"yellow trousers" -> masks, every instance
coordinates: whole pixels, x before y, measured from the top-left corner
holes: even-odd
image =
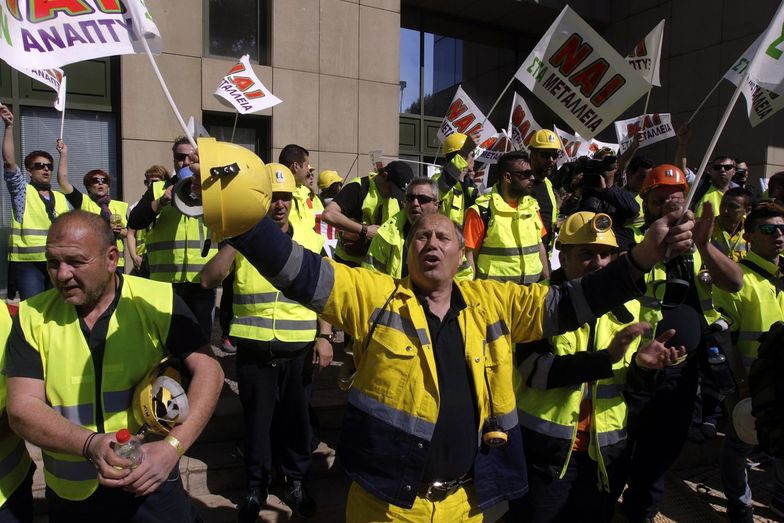
[[[408,509],[396,506],[379,499],[371,494],[354,482],[349,490],[346,514],[347,523],[403,522],[408,523],[436,523],[479,522],[483,521],[483,513],[471,501],[473,494],[473,487],[469,484],[467,488],[462,486],[444,500],[437,502],[433,502],[421,497],[417,497],[412,508]]]

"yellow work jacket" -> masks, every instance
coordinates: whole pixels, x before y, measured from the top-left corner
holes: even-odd
[[[170,285],[125,275],[117,306],[109,321],[102,367],[100,371],[102,398],[95,398],[96,371],[92,355],[81,329],[75,307],[65,302],[54,288],[22,302],[19,309],[19,321],[25,340],[40,354],[44,375],[46,401],[55,411],[74,424],[97,432],[96,409],[100,408],[103,414],[104,432],[108,433],[127,428],[134,434],[140,427],[131,410],[133,391],[149,370],[160,362],[164,355],[173,306],[173,291]],[[90,496],[98,486],[97,471],[83,456],[43,450],[45,483],[60,497],[71,500],[83,500]]]
[[[304,185],[298,185],[292,194],[293,198],[289,221],[292,223],[301,225],[315,231],[315,214],[314,209],[315,201],[311,200],[311,192],[309,188]],[[320,206],[320,202],[317,204]]]
[[[720,203],[724,193],[711,184],[711,185],[699,202],[695,209],[695,217],[698,218],[702,216],[704,204],[706,201],[712,204],[714,215],[718,215],[720,206]]]
[[[25,479],[31,464],[31,460],[23,440],[13,432],[8,424],[8,419],[5,413],[7,398],[7,380],[4,374],[0,372],[0,424],[0,433],[5,435],[0,440],[0,487],[0,508],[4,505],[9,498]],[[5,360],[6,342],[10,333],[12,322],[6,305],[0,301],[0,368],[4,368]]]
[[[21,223],[15,219],[11,219],[12,228],[9,240],[9,260],[15,262],[42,262],[46,260],[45,253],[46,239],[51,223],[44,204],[36,188],[30,184],[26,185],[25,208]],[[70,208],[64,195],[51,189],[50,194],[54,201],[54,210],[56,215],[67,212]]]
[[[217,253],[217,245],[211,245],[206,256],[202,256],[203,243],[211,237],[201,217],[193,218],[184,215],[171,205],[163,207],[152,226],[145,235],[145,246],[149,261],[150,278],[154,280],[175,283],[188,282],[197,284],[200,280],[199,273],[210,259]],[[153,182],[153,196],[157,199],[164,194],[164,182]]]
[[[235,266],[236,270],[234,283],[233,310],[234,316],[230,329],[230,336],[259,341],[309,342],[314,340],[317,332],[317,317],[316,313],[294,301],[288,299],[254,268],[239,252],[235,258]],[[291,225],[293,229],[293,240],[314,253],[320,253],[325,239],[311,229],[307,229],[302,225]]]
[[[508,205],[503,199],[495,186],[492,192],[479,198],[472,208],[481,216],[480,208],[489,209],[490,215],[481,249],[476,256],[477,279],[489,279],[526,284],[534,283],[541,279],[543,267],[540,255],[541,233],[543,225],[539,212],[539,205],[533,197],[527,196],[521,198],[516,209]]]
[[[111,212],[120,216],[123,228],[127,227],[127,222],[128,204],[122,201],[112,199],[108,206]],[[100,215],[101,211],[101,207],[96,203],[87,194],[83,194],[82,200],[81,209],[85,211]],[[118,265],[121,268],[125,266],[124,243],[124,238],[116,238],[116,244],[120,255]]]
[[[620,454],[626,440],[627,408],[622,392],[626,379],[626,371],[640,343],[638,338],[629,346],[624,359],[612,365],[613,377],[573,386],[547,389],[537,382],[537,364],[542,365],[541,360],[534,357],[525,358],[520,367],[520,374],[516,376],[517,405],[521,412],[520,424],[525,430],[526,454],[531,463],[543,462],[558,478],[563,478],[568,466],[577,434],[581,403],[586,397],[592,400],[589,455],[598,465],[598,481],[601,488],[609,493],[609,483],[606,466]],[[636,299],[625,304],[627,318],[619,319],[611,311],[596,320],[594,330],[594,350],[602,350],[607,348],[616,334],[626,326],[639,320],[640,306]],[[587,323],[578,329],[551,338],[554,357],[567,356],[588,350],[591,326]]]
[[[366,259],[362,263],[362,267],[389,275],[397,279],[401,279],[403,266],[407,262],[403,258],[405,239],[403,232],[407,219],[405,210],[401,210],[380,227],[371,242]],[[460,268],[455,276],[455,280],[470,280],[474,278],[472,269],[464,256]]]
[[[760,344],[758,340],[761,335],[767,332],[774,322],[784,320],[784,292],[779,291],[766,277],[740,262],[743,273],[743,287],[739,292],[730,293],[716,288],[714,295],[716,306],[733,319],[732,330],[734,343],[739,352],[746,370],[750,369],[751,364],[757,357],[757,352]],[[775,280],[779,277],[779,267],[769,261],[762,258],[753,251],[749,251],[745,259],[758,266]]]
[[[369,225],[381,225],[401,210],[397,198],[384,198],[381,194],[372,176],[368,175],[366,182],[361,181],[366,178],[355,178],[348,183],[368,183],[368,191],[362,203],[362,223]],[[363,257],[352,256],[346,253],[339,238],[336,248],[336,255],[344,260],[352,261],[359,265],[363,262]]]

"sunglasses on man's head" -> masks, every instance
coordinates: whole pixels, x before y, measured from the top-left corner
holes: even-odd
[[[54,170],[53,169],[53,165],[52,163],[40,162],[34,162],[31,166],[33,170],[42,170],[46,168],[50,171]]]
[[[779,233],[784,235],[784,224],[762,224],[757,227],[757,231],[765,235],[773,235]]]
[[[418,201],[420,205],[424,205],[436,201],[436,199],[432,197],[425,195],[407,194],[406,199],[409,203],[413,203],[414,201]]]
[[[734,164],[713,164],[712,166],[713,170],[717,171],[721,170],[726,171],[730,170],[734,168]]]

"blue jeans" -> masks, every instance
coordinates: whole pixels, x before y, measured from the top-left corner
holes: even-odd
[[[17,287],[21,300],[24,300],[52,287],[52,284],[46,269],[46,262],[9,262],[15,264],[14,271]]]

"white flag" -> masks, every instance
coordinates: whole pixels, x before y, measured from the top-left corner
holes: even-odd
[[[663,40],[665,21],[663,18],[656,27],[641,41],[637,45],[626,58],[629,64],[636,70],[652,85],[661,86],[660,79],[660,58]]]
[[[499,158],[510,148],[510,142],[506,131],[502,129],[501,131],[493,135],[489,138],[478,145],[475,151],[475,158],[477,162],[481,162],[489,165],[498,163]]]
[[[767,29],[763,34],[749,66],[749,78],[760,87],[779,94],[784,94],[784,1],[777,10]]]
[[[593,137],[611,123],[648,90],[649,84],[595,31],[573,11],[567,5],[518,70],[515,76],[567,123],[584,137]]]
[[[228,74],[222,79],[214,94],[220,99],[224,99],[241,114],[247,114],[257,112],[279,104],[283,101],[274,96],[260,81],[253,70],[249,62],[249,55],[242,56],[239,62],[229,70]]]
[[[473,133],[479,130],[479,143],[483,142],[498,132],[490,122],[486,120],[485,116],[463,90],[460,85],[455,94],[437,134],[439,141],[443,142],[446,137],[456,132],[458,132],[468,135]]]
[[[32,78],[46,85],[52,89],[57,93],[57,97],[54,103],[54,108],[59,111],[63,111],[65,105],[66,79],[63,70],[59,68],[43,69],[34,69],[20,68],[19,71]]]
[[[631,144],[636,133],[641,131],[643,135],[640,141],[639,147],[644,147],[658,142],[668,138],[677,136],[671,122],[671,115],[668,113],[653,113],[630,119],[615,122],[615,128],[618,139],[621,152],[626,151]]]
[[[784,106],[784,96],[778,94],[760,86],[756,82],[749,78],[741,90],[745,98],[749,120],[752,127],[764,121],[774,114]],[[742,79],[749,65],[755,56],[764,36],[760,35],[744,53],[733,64],[723,77],[737,86]]]
[[[533,118],[531,112],[523,98],[517,93],[515,93],[513,100],[509,121],[509,135],[512,145],[515,150],[527,150],[528,145],[534,133],[542,128]]]
[[[101,57],[145,52],[138,35],[144,35],[152,52],[159,54],[162,48],[160,33],[146,8],[141,0],[123,0],[123,2],[105,1],[88,3],[83,1],[55,2],[32,1],[4,3],[0,28],[0,58],[15,69],[44,69],[60,67],[72,63]]]
[[[560,167],[564,162],[575,160],[581,156],[593,157],[594,153],[603,148],[609,148],[617,155],[620,145],[599,141],[599,140],[584,138],[577,134],[571,134],[554,126],[554,132],[558,135],[561,140],[564,154],[559,158],[557,162]]]

